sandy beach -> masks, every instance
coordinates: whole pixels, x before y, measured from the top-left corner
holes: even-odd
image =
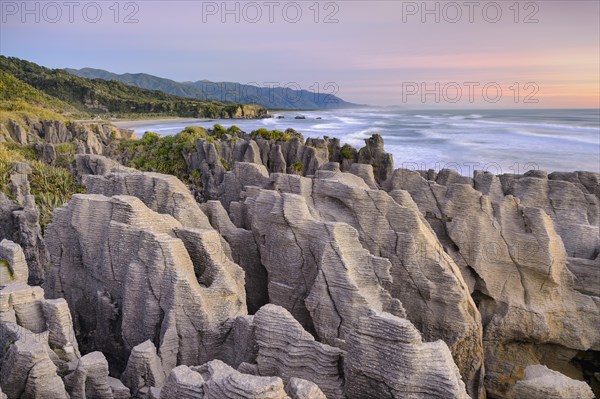
[[[187,123],[191,124],[210,121],[213,119],[205,118],[168,118],[166,119],[153,119],[133,120],[115,121],[111,121],[111,124],[121,128],[132,129],[150,124],[159,124],[182,123]]]

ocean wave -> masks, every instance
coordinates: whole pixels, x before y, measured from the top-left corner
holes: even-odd
[[[365,123],[355,118],[348,117],[342,116],[334,116],[335,119],[337,119],[345,124],[352,125],[357,125]]]
[[[373,127],[366,129],[346,135],[343,139],[344,142],[356,147],[360,147],[364,146],[364,140],[368,138],[372,135],[376,133],[380,133],[382,129]]]
[[[344,128],[344,124],[334,123],[320,123],[322,124],[318,124],[311,126],[312,129],[319,130],[333,129],[336,130]]]
[[[514,127],[530,127],[546,129],[555,130],[580,131],[591,132],[596,132],[600,133],[600,127],[581,126],[573,125],[554,124],[546,123],[538,123],[516,122],[508,122],[483,120],[476,123],[490,125],[494,125],[499,127],[503,126]]]

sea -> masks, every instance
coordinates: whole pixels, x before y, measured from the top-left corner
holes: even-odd
[[[274,118],[255,120],[224,120],[180,121],[145,121],[133,127],[140,137],[147,130],[163,135],[176,134],[189,125],[208,127],[218,123],[226,127],[235,125],[247,132],[261,128],[284,130],[291,127],[306,137],[334,137],[357,148],[364,146],[364,140],[376,133],[383,137],[386,151],[393,154],[396,169],[400,167],[416,170],[440,170],[446,168],[453,169],[463,175],[471,176],[474,170],[486,170],[496,174],[509,173],[521,174],[529,170],[564,171],[587,171],[600,172],[600,109],[478,110],[435,110],[419,111],[389,108],[368,108],[362,109],[316,111],[294,111],[274,112]],[[296,119],[299,115],[306,119]]]

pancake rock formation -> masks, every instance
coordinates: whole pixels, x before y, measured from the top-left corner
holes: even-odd
[[[134,170],[98,154],[118,151],[113,140],[92,136],[111,133],[109,128],[41,126],[52,144],[72,139],[76,128],[81,148],[71,169],[87,190],[53,211],[52,222],[42,234],[35,198],[30,195],[28,165],[16,163],[7,176],[9,195],[0,194],[0,399],[42,398],[171,399],[195,398],[300,399],[453,399],[594,398],[600,387],[600,242],[598,238],[600,175],[591,172],[553,173],[531,171],[519,176],[476,171],[471,178],[450,170],[432,171],[395,169],[379,135],[367,139],[364,148],[356,150],[330,138],[306,140],[294,131],[252,133],[222,131],[222,137],[204,136],[182,153],[190,172],[197,170],[204,185],[188,187],[175,176]],[[14,133],[22,140],[36,139],[30,134]]]

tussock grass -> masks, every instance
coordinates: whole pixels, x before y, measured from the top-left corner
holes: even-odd
[[[0,190],[11,198],[13,195],[10,189],[10,173],[15,162],[25,162],[29,164],[32,170],[29,180],[31,188],[31,192],[34,196],[40,213],[40,224],[43,229],[51,222],[53,210],[62,206],[70,200],[74,193],[85,193],[85,188],[77,183],[75,178],[69,169],[58,166],[51,166],[37,160],[35,152],[31,147],[23,146],[19,146],[15,144],[0,143]]]

